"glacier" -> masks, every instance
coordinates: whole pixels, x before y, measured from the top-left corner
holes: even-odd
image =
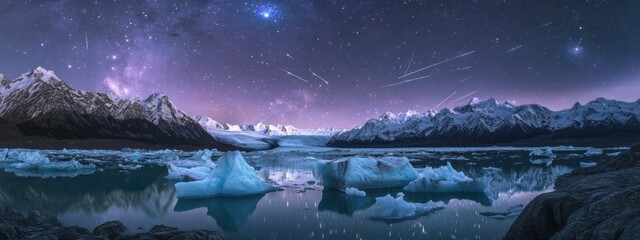
[[[489,186],[491,178],[486,177],[473,179],[468,177],[461,171],[457,171],[452,167],[450,162],[447,162],[447,165],[438,168],[426,167],[418,176],[418,178],[407,185],[402,189],[405,191],[415,193],[423,193],[427,192],[431,193],[444,192],[484,192]]]
[[[415,170],[411,165],[408,158],[404,157],[383,157],[379,158],[369,157],[348,157],[332,161],[318,161],[318,168],[324,185],[338,190],[343,191],[349,187],[360,189],[368,189],[402,187],[417,178],[417,174]]]
[[[217,161],[217,165],[204,180],[189,182],[180,182],[175,184],[175,186],[178,198],[197,198],[220,197],[237,197],[254,195],[268,192],[274,189],[266,184],[257,176],[254,168],[249,166],[239,151],[225,152]]]

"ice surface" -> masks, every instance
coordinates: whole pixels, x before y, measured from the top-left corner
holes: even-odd
[[[47,178],[48,177],[56,177],[60,176],[65,177],[73,177],[79,174],[90,174],[94,172],[97,167],[93,164],[84,165],[75,160],[60,162],[52,162],[44,155],[37,151],[9,151],[11,157],[15,162],[9,165],[4,171],[13,172],[18,176],[30,176]]]
[[[371,217],[372,219],[389,220],[409,218],[427,214],[438,208],[432,201],[425,203],[411,203],[404,201],[404,193],[398,193],[396,199],[389,194],[383,197],[377,197],[376,202],[372,207],[373,213]]]
[[[462,161],[469,160],[469,159],[461,155],[459,156],[455,156],[445,155],[441,157],[440,160],[451,161]]]
[[[345,194],[351,196],[362,197],[366,197],[366,192],[362,191],[359,190],[359,189],[351,187],[347,187],[345,190]]]
[[[417,193],[421,192],[484,192],[489,186],[490,178],[478,178],[474,179],[467,177],[462,171],[456,171],[448,161],[447,165],[437,168],[427,167],[419,174],[417,179],[403,188],[404,191]]]
[[[381,188],[400,187],[404,186],[417,178],[417,174],[406,157],[384,157],[380,158],[366,157],[351,157],[339,159],[334,161],[322,161],[318,163],[318,168],[325,186],[344,191],[347,187],[352,187],[360,189],[372,189]]]
[[[593,167],[597,166],[597,162],[580,162],[580,167],[582,168],[586,168]]]
[[[602,149],[592,148],[594,149],[591,149],[587,150],[587,152],[583,155],[588,156],[593,156],[602,155],[604,154]]]
[[[509,218],[517,216],[521,213],[524,208],[524,205],[520,204],[516,205],[508,208],[506,212],[483,212],[479,213],[480,215],[490,217],[490,218],[501,219]]]
[[[613,153],[608,153],[605,155],[610,156],[617,156],[621,154],[621,152],[611,152]]]
[[[125,170],[136,170],[142,168],[142,165],[139,164],[135,165],[130,165],[118,164],[118,167]]]
[[[179,181],[190,180],[203,180],[207,178],[212,172],[214,168],[207,166],[201,166],[189,168],[183,167],[179,167],[169,163],[168,168],[168,175],[164,178],[171,180]]]
[[[0,149],[0,161],[4,161],[8,158],[7,157],[9,150],[7,149]]]
[[[549,166],[553,163],[554,159],[555,158],[548,158],[544,159],[530,159],[530,161],[532,164],[539,165],[543,165]]]
[[[529,154],[530,157],[541,157],[548,158],[555,157],[555,156],[551,148],[549,147],[545,147],[543,148],[536,148],[532,150]]]
[[[231,152],[227,152],[220,157],[217,161],[217,165],[206,179],[192,182],[182,182],[175,185],[178,198],[196,198],[219,197],[234,197],[254,195],[271,191],[272,189],[257,177],[254,167],[249,166],[238,150]]]

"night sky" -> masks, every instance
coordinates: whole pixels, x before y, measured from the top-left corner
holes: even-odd
[[[298,127],[351,127],[388,111],[397,112],[413,109],[421,112],[464,104],[472,97],[514,100],[519,103],[539,103],[554,109],[568,108],[577,101],[584,102],[601,96],[626,101],[634,101],[640,97],[640,0],[595,1],[521,0],[373,1],[316,1],[301,0],[279,1],[198,0],[188,1],[88,1],[82,0],[50,1],[5,0],[0,5],[0,72],[11,79],[39,65],[51,70],[76,89],[112,92],[124,98],[145,97],[154,92],[165,92],[185,113],[208,115],[221,122],[242,123],[261,121],[272,124],[292,124]]]

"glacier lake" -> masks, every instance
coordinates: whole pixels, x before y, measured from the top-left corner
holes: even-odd
[[[124,150],[120,151],[96,150],[45,150],[37,151],[54,163],[74,160],[85,166],[92,165],[96,167],[71,170],[67,167],[22,169],[13,169],[9,158],[23,152],[34,152],[27,149],[9,150],[8,158],[0,163],[0,206],[30,210],[45,210],[54,214],[66,225],[75,225],[91,229],[106,221],[119,220],[127,226],[132,233],[147,231],[154,225],[162,224],[186,230],[208,229],[222,232],[226,239],[500,239],[517,217],[507,214],[509,208],[525,205],[539,194],[553,190],[555,178],[587,163],[613,157],[623,149],[605,149],[601,151],[588,148],[559,147],[553,148],[554,158],[529,157],[533,148],[487,147],[483,148],[401,148],[379,149],[283,148],[273,150],[241,153],[249,164],[255,168],[257,176],[267,184],[280,190],[250,197],[193,199],[177,199],[175,185],[176,181],[167,179],[167,164],[185,167],[195,167],[202,164],[197,157],[202,152]],[[439,167],[450,163],[457,170],[472,178],[491,176],[489,188],[484,193],[442,193],[404,194],[406,202],[423,203],[431,201],[441,208],[425,214],[408,218],[380,220],[371,218],[372,207],[376,202],[376,197],[402,192],[401,188],[366,190],[366,197],[355,197],[323,186],[318,167],[320,161],[333,160],[356,156],[382,157],[386,156],[407,157],[417,171],[428,166]],[[214,151],[212,157],[214,161],[222,154]]]

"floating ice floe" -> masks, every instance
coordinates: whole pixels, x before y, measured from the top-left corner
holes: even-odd
[[[118,164],[118,167],[125,170],[136,170],[142,168],[142,165],[139,164],[135,165],[130,165]]]
[[[223,154],[217,161],[217,165],[205,179],[197,181],[176,183],[175,185],[178,198],[196,198],[219,197],[234,197],[254,195],[268,192],[274,190],[259,179],[253,167],[249,166],[238,150]]]
[[[610,156],[617,156],[621,154],[621,152],[611,152],[613,153],[608,153],[605,155]]]
[[[361,189],[369,189],[399,187],[404,186],[417,178],[417,174],[406,157],[384,157],[380,158],[366,157],[352,157],[350,158],[344,158],[333,161],[322,161],[318,163],[318,168],[325,186],[343,191],[349,187]]]
[[[534,148],[529,154],[530,157],[540,157],[551,158],[555,157],[555,156],[551,148],[549,147],[546,147],[542,148]]]
[[[94,172],[97,167],[93,164],[83,165],[76,160],[72,160],[63,162],[51,162],[47,157],[36,151],[17,151],[13,157],[16,162],[9,165],[5,170],[5,171],[14,173],[19,176],[53,177],[61,176],[72,177],[76,176],[79,174],[90,174]]]
[[[506,212],[483,212],[479,213],[480,215],[492,218],[498,219],[502,219],[509,218],[517,216],[521,213],[524,208],[524,205],[520,204],[516,205],[508,208]]]
[[[168,168],[168,175],[164,178],[171,180],[179,181],[190,180],[202,180],[208,177],[212,172],[214,168],[207,166],[202,166],[189,168],[183,167],[179,167],[169,163]]]
[[[463,161],[470,160],[462,155],[456,156],[444,155],[440,157],[440,160],[447,161]]]
[[[127,160],[133,161],[136,162],[142,159],[143,157],[143,155],[137,152],[133,152],[135,153],[128,154],[124,156]]]
[[[8,158],[7,157],[9,150],[7,149],[0,149],[0,161],[4,161]]]
[[[602,149],[593,148],[588,150],[587,150],[584,155],[587,156],[595,156],[602,155],[604,154]]]
[[[448,161],[447,165],[437,168],[428,167],[423,170],[423,172],[419,174],[417,179],[407,185],[402,189],[408,192],[421,193],[429,192],[433,193],[438,192],[484,192],[489,186],[491,178],[486,177],[473,179],[468,177],[461,171],[456,171]]]
[[[345,194],[351,196],[362,197],[366,197],[366,192],[360,190],[356,188],[349,187],[345,189]]]
[[[586,168],[593,167],[597,166],[597,162],[580,162],[580,167],[582,168]]]
[[[375,203],[372,207],[373,212],[371,216],[372,219],[385,220],[396,220],[417,217],[428,214],[434,211],[442,209],[442,207],[438,207],[431,201],[424,203],[411,203],[404,201],[404,193],[398,193],[396,199],[389,194],[383,197],[377,197]]]

